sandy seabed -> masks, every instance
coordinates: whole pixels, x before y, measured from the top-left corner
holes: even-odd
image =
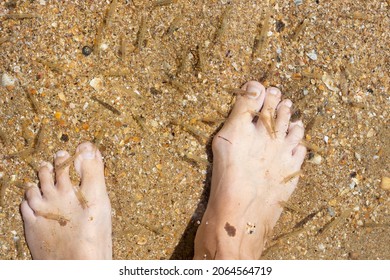
[[[2,79],[0,90],[0,259],[31,259],[25,240],[19,206],[23,196],[23,186],[28,182],[37,182],[36,170],[42,160],[51,161],[56,150],[64,149],[72,153],[81,141],[93,141],[103,153],[107,185],[112,205],[114,259],[192,259],[194,233],[207,204],[212,160],[210,141],[227,116],[234,100],[233,90],[249,80],[257,80],[280,88],[286,97],[294,101],[294,118],[302,119],[306,127],[305,139],[311,146],[297,190],[288,202],[264,253],[264,259],[390,259],[390,193],[388,184],[390,140],[389,119],[390,20],[388,0],[352,0],[338,1],[310,0],[230,1],[226,0],[126,1],[26,1],[6,0],[0,2],[0,72]],[[72,169],[72,179],[77,183],[78,177]]]

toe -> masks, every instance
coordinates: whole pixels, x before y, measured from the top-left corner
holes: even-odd
[[[303,138],[304,134],[304,127],[302,121],[295,121],[297,122],[290,123],[289,130],[288,128],[288,133],[286,139],[289,144],[290,147],[295,148],[300,142]]]
[[[256,96],[246,95],[238,95],[232,111],[230,114],[229,119],[231,121],[239,121],[243,123],[247,123],[250,124],[254,117],[254,113],[260,110],[263,104],[265,93],[265,89],[263,85],[258,82],[254,81],[250,81],[245,84],[242,89],[248,92],[256,93]]]
[[[54,189],[53,170],[53,165],[48,162],[42,162],[40,168],[38,172],[38,175],[42,192],[45,195],[49,195]]]
[[[290,118],[291,116],[291,108],[292,104],[291,100],[285,99],[287,100],[284,100],[278,105],[276,122],[275,129],[276,136],[279,138],[284,139],[288,130]]]
[[[42,197],[40,190],[37,185],[30,183],[26,185],[28,186],[27,187],[25,193],[25,197],[28,203],[29,207],[35,210],[39,209],[42,203],[43,202]]]
[[[68,165],[61,167],[61,163],[62,165],[66,160],[70,158],[70,156],[68,152],[64,151],[60,150],[62,151],[58,151],[55,155],[55,161],[56,171],[55,169],[56,176],[55,174],[56,180],[56,187],[60,190],[65,191],[72,188],[72,184],[69,175],[69,165]]]
[[[305,158],[307,150],[305,146],[301,145],[299,145],[295,147],[292,152],[293,156],[295,159],[296,164],[300,166],[303,162]]]
[[[264,105],[260,112],[260,115],[258,123],[257,121],[258,126],[264,128],[270,133],[274,133],[275,131],[275,121],[274,117],[275,115],[275,111],[281,99],[281,93],[279,89],[272,87],[267,89],[264,102]]]
[[[75,160],[75,169],[79,174],[81,178],[81,188],[88,196],[88,193],[95,193],[99,191],[105,191],[104,172],[104,165],[102,159],[101,153],[92,143],[88,142],[84,142],[78,146],[76,151],[78,155]]]
[[[31,223],[35,221],[36,219],[36,217],[33,210],[31,208],[26,200],[23,200],[21,204],[20,209],[23,219],[24,222],[27,223]]]

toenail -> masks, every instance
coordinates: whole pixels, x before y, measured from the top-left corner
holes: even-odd
[[[43,168],[41,167],[46,167],[51,171],[53,171],[53,166],[47,162],[43,161],[40,163],[40,167]]]
[[[301,120],[297,120],[297,121],[290,123],[296,125],[297,125],[301,127],[304,127],[303,122]]]
[[[66,154],[66,152],[61,150],[62,151],[58,151],[55,155],[56,159],[58,157],[64,157]]]
[[[275,95],[279,94],[280,91],[276,88],[272,88],[272,87],[268,89],[269,93]]]
[[[94,159],[95,157],[95,150],[94,148],[90,146],[87,146],[83,148],[81,152],[81,155],[83,159]]]
[[[252,85],[248,85],[247,90],[245,91],[252,92],[256,93],[256,95],[245,95],[249,98],[254,99],[258,98],[262,91],[262,88],[261,87],[257,87]]]
[[[284,101],[285,106],[289,107],[290,109],[292,106],[292,101],[287,99],[287,100]]]

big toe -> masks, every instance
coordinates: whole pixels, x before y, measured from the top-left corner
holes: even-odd
[[[250,123],[253,119],[253,114],[258,112],[261,108],[264,102],[265,90],[264,86],[258,82],[254,81],[249,81],[241,88],[248,93],[253,93],[256,95],[246,94],[242,95],[238,95],[232,111],[229,117],[229,120],[234,121],[239,121],[243,123]]]
[[[105,191],[104,170],[104,166],[101,153],[91,142],[85,142],[80,144],[76,150],[77,156],[74,163],[76,171],[77,171],[81,178],[81,188],[86,194],[91,193],[97,193],[100,191]]]

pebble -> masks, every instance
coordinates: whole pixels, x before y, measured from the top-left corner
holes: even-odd
[[[68,142],[69,140],[69,136],[66,134],[62,134],[60,139],[64,142]]]
[[[85,56],[89,56],[93,51],[93,49],[92,48],[88,46],[84,46],[82,49],[82,54]]]
[[[109,44],[103,43],[100,45],[100,49],[103,51],[107,50],[109,46],[107,45]]]
[[[155,128],[159,127],[158,126],[158,122],[157,121],[152,119],[150,122],[151,126]]]
[[[382,189],[386,190],[390,190],[390,177],[382,177],[381,186]]]
[[[336,206],[337,204],[337,200],[335,199],[333,199],[329,201],[328,204],[328,205],[332,206]]]
[[[355,252],[350,252],[348,255],[349,259],[354,260],[358,260],[359,258],[359,254]]]
[[[294,0],[295,5],[299,6],[299,5],[303,4],[303,0]]]
[[[325,249],[325,248],[324,244],[320,243],[318,246],[318,247],[320,251],[324,251]]]
[[[323,139],[326,144],[328,144],[329,137],[328,136],[324,136],[324,138]]]
[[[335,212],[333,208],[332,207],[328,207],[328,209],[327,209],[330,216],[333,217],[335,216]]]
[[[236,62],[232,62],[232,64],[233,68],[237,71],[239,71],[239,68]]]
[[[62,116],[62,112],[58,112],[58,111],[54,113],[55,120],[56,119],[58,120],[61,119]]]
[[[6,89],[12,90],[15,86],[15,82],[16,84],[17,79],[10,75],[6,73],[3,73],[1,80],[1,82],[2,86],[8,88]]]
[[[58,93],[58,96],[60,100],[65,101],[66,101],[66,98],[64,93],[63,92],[59,92],[61,93]]]
[[[361,155],[359,153],[355,152],[355,158],[359,161],[361,161]]]
[[[89,83],[91,87],[95,89],[96,91],[100,90],[103,86],[103,80],[99,78],[94,78],[89,82],[91,83]]]
[[[375,131],[372,127],[368,132],[367,134],[367,138],[370,138],[375,135]]]

